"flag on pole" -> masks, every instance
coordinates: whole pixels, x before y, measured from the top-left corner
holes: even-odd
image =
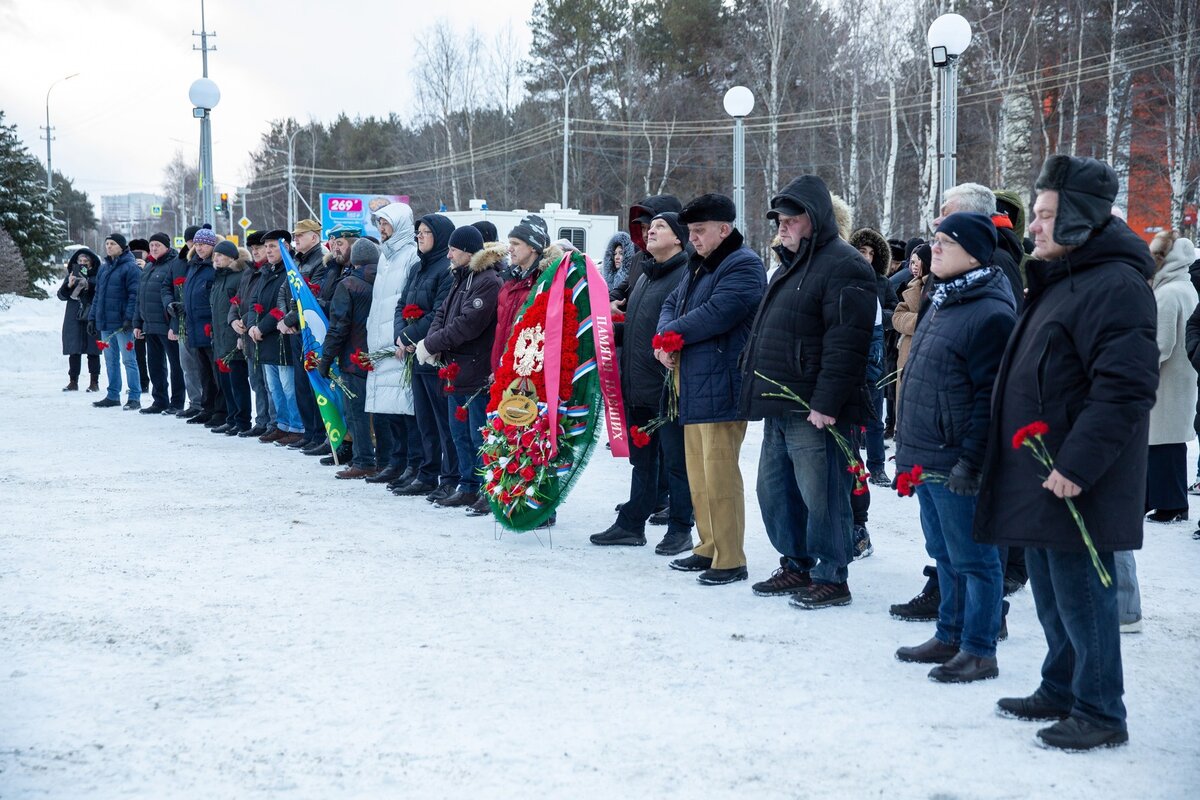
[[[303,356],[306,360],[311,352],[319,362],[322,355],[323,342],[328,326],[328,320],[316,301],[314,295],[289,254],[285,242],[280,240],[280,249],[286,269],[287,282],[297,306],[301,332]],[[345,437],[346,431],[340,393],[318,370],[313,369],[306,372],[320,412],[331,447],[336,459],[336,452]],[[333,369],[338,369],[335,362]]]

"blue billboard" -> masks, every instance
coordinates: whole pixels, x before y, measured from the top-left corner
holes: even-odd
[[[391,195],[339,193],[335,194],[320,193],[322,238],[327,239],[331,231],[340,226],[361,228],[366,236],[372,236],[379,240],[380,235],[372,220],[374,213],[384,206],[394,202],[408,203],[409,199],[408,195]]]

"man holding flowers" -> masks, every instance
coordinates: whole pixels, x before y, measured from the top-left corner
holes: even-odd
[[[1005,344],[1015,324],[1015,302],[1006,274],[992,262],[997,240],[996,229],[987,214],[960,212],[944,217],[933,239],[931,271],[934,282],[928,310],[916,332],[906,370],[897,434],[897,470],[923,466],[926,477],[916,486],[927,552],[935,559],[941,596],[935,636],[918,646],[899,648],[897,660],[935,665],[928,677],[939,682],[961,683],[997,677],[996,645],[1000,629],[1003,580],[999,550],[993,545],[975,543],[972,532],[987,434],[992,388]]]
[[[1110,209],[1118,191],[1117,175],[1108,164],[1093,159],[1053,155],[1047,160],[1035,185],[1038,194],[1030,230],[1036,246],[1028,267],[1027,306],[1009,342],[997,376],[975,528],[976,540],[1025,548],[1032,593],[1048,645],[1040,687],[1029,697],[1000,699],[1000,715],[1055,723],[1037,733],[1042,745],[1074,751],[1118,745],[1128,741],[1120,648],[1118,601],[1115,586],[1106,586],[1066,500],[1070,499],[1086,525],[1104,573],[1114,572],[1114,552],[1141,548],[1150,412],[1155,401],[1158,372],[1155,300],[1148,283],[1156,268],[1147,247]],[[1053,468],[1044,470],[1015,434],[1040,421],[1036,436]]]

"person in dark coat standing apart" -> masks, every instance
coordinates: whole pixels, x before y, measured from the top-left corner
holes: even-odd
[[[62,344],[63,354],[69,357],[69,383],[62,391],[77,391],[83,355],[87,356],[88,371],[91,379],[87,392],[99,391],[100,354],[95,337],[88,333],[88,315],[95,291],[97,273],[101,262],[94,252],[86,248],[79,248],[70,258],[67,267],[67,274],[57,293],[59,299],[66,302],[62,332]]]
[[[1031,590],[1048,645],[1040,686],[1028,697],[999,699],[998,714],[1055,723],[1036,733],[1042,745],[1075,751],[1127,743],[1116,584],[1104,586],[1064,500],[1073,498],[1109,576],[1114,575],[1114,552],[1141,548],[1150,418],[1158,381],[1155,299],[1148,283],[1156,268],[1145,244],[1110,210],[1119,187],[1112,167],[1098,160],[1055,155],[1046,160],[1035,186],[1038,193],[1030,231],[1036,247],[1027,268],[1027,305],[1009,341],[995,384],[988,444],[975,523],[975,537],[982,542],[1025,547]],[[1016,432],[1036,420],[1049,427],[1043,439],[1054,464],[1048,475],[1026,446],[1014,446]]]
[[[852,479],[845,456],[826,427],[840,425],[843,434],[866,421],[870,399],[865,375],[879,302],[874,271],[857,250],[839,237],[831,196],[824,182],[816,176],[801,176],[772,198],[768,217],[778,224],[780,266],[774,273],[757,314],[744,359],[742,410],[749,419],[765,419],[757,488],[761,512],[769,538],[781,556],[779,569],[769,578],[754,585],[756,595],[792,595],[795,606],[810,609],[850,604],[847,566],[853,556]],[[781,390],[755,373],[788,386],[808,404],[807,409],[791,400],[764,396]]]
[[[679,215],[678,222],[687,226],[694,252],[685,268],[687,272],[663,304],[657,332],[678,334],[684,342],[681,352],[655,351],[655,356],[668,370],[675,370],[679,399],[679,422],[683,427],[687,474],[700,542],[688,557],[670,562],[676,570],[700,572],[696,580],[705,585],[725,584],[747,579],[746,558],[743,550],[745,521],[743,483],[738,462],[747,424],[736,405],[741,382],[738,361],[766,282],[763,262],[744,242],[742,234],[733,226],[737,213],[732,199],[718,194],[705,194],[692,200]]]
[[[921,464],[927,474],[946,477],[924,481],[916,488],[927,552],[935,559],[941,593],[935,636],[918,646],[899,648],[895,657],[901,661],[936,665],[928,675],[933,681],[962,683],[998,677],[996,646],[1001,626],[1003,585],[1000,553],[994,545],[975,543],[972,532],[989,419],[991,392],[1002,355],[1017,316],[1008,277],[992,262],[997,243],[996,229],[987,215],[965,212],[945,216],[932,241],[932,271],[935,281],[927,312],[915,335],[906,372],[897,432],[897,470],[906,472]]]

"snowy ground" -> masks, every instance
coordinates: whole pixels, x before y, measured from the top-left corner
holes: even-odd
[[[998,696],[1026,694],[1036,686],[1044,645],[1027,589],[1014,597],[998,681],[947,687],[926,680],[927,668],[894,661],[894,648],[926,639],[932,626],[893,621],[886,608],[919,590],[924,557],[915,501],[877,493],[870,523],[877,554],[851,567],[852,607],[809,613],[751,594],[749,583],[704,588],[646,548],[600,550],[586,536],[607,526],[627,489],[628,469],[601,448],[560,515],[552,548],[530,535],[499,534],[492,524],[360,483],[344,484],[312,459],[254,442],[218,437],[170,418],[91,408],[95,394],[62,394],[67,360],[59,354],[60,303],[20,300],[0,317],[0,506],[8,516],[0,525],[0,797],[591,797],[1182,798],[1200,795],[1200,601],[1194,584],[1200,551],[1189,524],[1151,527],[1138,560],[1147,630],[1123,639],[1131,745],[1081,756],[1044,751],[1032,744],[1037,724],[999,719],[992,710]],[[752,425],[743,454],[749,522],[747,544],[752,580],[767,576],[776,565],[752,493],[760,428]]]

